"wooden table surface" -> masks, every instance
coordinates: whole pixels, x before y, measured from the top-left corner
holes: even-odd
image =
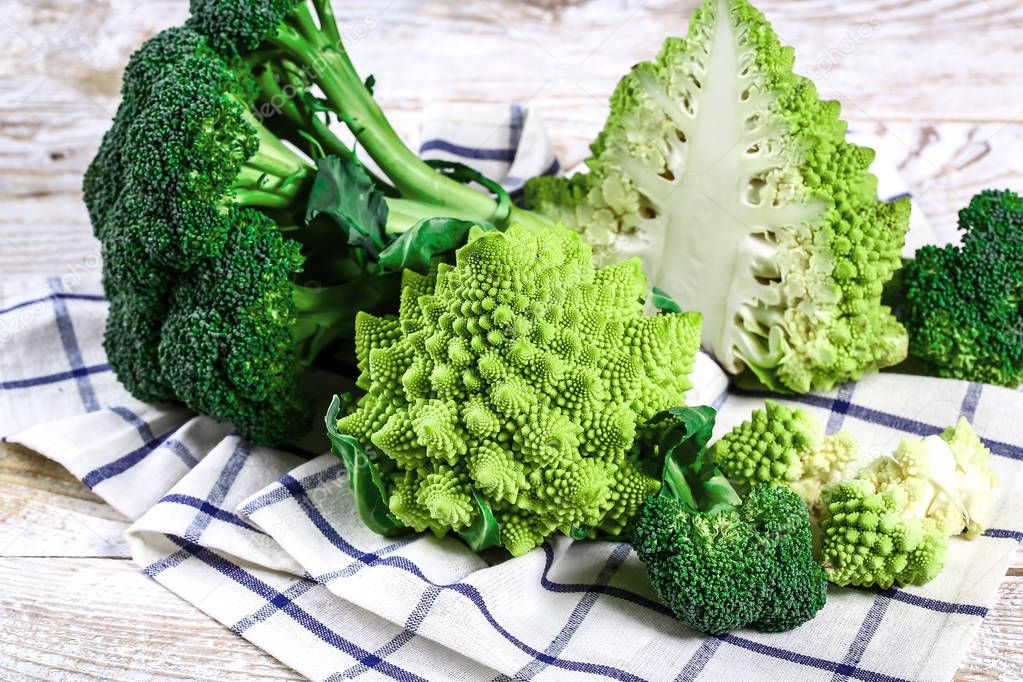
[[[1023,190],[1023,4],[1016,0],[764,0],[759,3],[786,43],[796,47],[798,71],[813,75],[823,96],[841,100],[846,120],[890,138],[903,155],[899,167],[914,193],[914,208],[939,227],[953,225],[956,211],[979,189],[995,186]],[[295,679],[294,673],[146,578],[130,560],[122,534],[128,522],[57,465],[22,448],[2,446],[0,458],[0,679]],[[401,134],[414,141],[420,109],[429,101],[520,102],[540,110],[565,167],[577,163],[606,115],[606,101],[616,81],[632,63],[652,57],[665,35],[683,35],[694,0],[334,0],[354,60],[363,73],[377,76],[376,94]],[[4,278],[90,272],[97,268],[97,251],[81,201],[79,180],[117,106],[121,70],[129,54],[148,36],[184,18],[186,0],[0,0],[0,67],[4,88],[0,103],[0,273]],[[956,680],[1023,679],[1023,556],[1020,552]]]

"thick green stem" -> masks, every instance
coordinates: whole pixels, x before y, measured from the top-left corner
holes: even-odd
[[[300,2],[289,14],[288,19],[289,23],[310,43],[318,46],[323,43],[323,37],[319,27],[317,26],[313,16],[305,2]]]
[[[388,208],[386,231],[391,234],[398,234],[406,231],[422,221],[438,217],[436,205],[399,198],[388,198],[386,201]],[[444,218],[455,218],[468,221],[480,221],[480,216],[467,211],[456,208],[446,210]]]
[[[299,361],[307,366],[328,346],[339,340],[355,338],[354,319],[357,311],[378,313],[397,312],[392,309],[400,294],[400,274],[375,277],[363,277],[344,284],[314,288],[293,284],[293,298],[298,314],[298,320],[293,330]]]
[[[320,22],[320,26],[322,31],[335,47],[340,47],[342,43],[336,20],[330,0],[313,0],[313,4]]]
[[[384,114],[355,70],[344,50],[312,45],[294,30],[284,27],[275,39],[280,46],[292,53],[296,61],[310,69],[327,98],[340,114],[359,142],[393,183],[403,197],[437,206],[439,216],[455,210],[479,220],[491,220],[496,214],[497,206],[494,200],[442,175],[427,165],[407,147],[390,125]],[[548,228],[551,223],[543,217],[513,208],[511,220],[535,228]]]
[[[294,195],[256,189],[239,188],[233,190],[232,194],[236,203],[243,206],[265,208],[272,208],[283,209],[290,208],[294,200]]]

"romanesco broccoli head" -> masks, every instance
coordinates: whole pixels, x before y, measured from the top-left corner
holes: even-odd
[[[768,399],[763,410],[754,410],[750,418],[724,435],[713,447],[718,466],[732,482],[745,489],[757,485],[786,485],[801,496],[809,507],[813,508],[819,501],[821,489],[826,485],[837,482],[848,464],[855,459],[857,450],[856,441],[845,431],[824,437],[820,421],[802,409],[788,407]]]
[[[664,496],[653,497],[643,506],[636,524],[634,547],[644,562],[659,598],[681,621],[694,628],[709,633],[721,633],[749,625],[767,631],[788,630],[810,619],[826,602],[826,580],[813,556],[807,509],[798,496],[785,488],[755,488],[739,506],[705,513],[692,508],[680,499]]]
[[[1015,387],[1023,381],[1023,198],[1009,191],[987,190],[975,196],[959,216],[959,227],[964,233],[961,245],[925,246],[917,251],[913,260],[908,261],[902,279],[902,320],[910,332],[909,351],[930,373],[941,376]]]
[[[685,306],[704,314],[702,343],[730,373],[746,370],[771,389],[800,392],[827,387],[901,361],[906,355],[907,333],[880,300],[883,286],[898,268],[910,210],[908,198],[885,204],[877,199],[877,179],[868,170],[874,151],[847,143],[837,102],[819,100],[812,82],[793,73],[794,50],[782,46],[766,19],[745,0],[705,0],[692,18],[687,39],[669,39],[654,62],[639,64],[617,85],[606,126],[592,146],[588,173],[568,179],[535,178],[526,185],[529,205],[580,231],[602,259],[613,260],[639,255],[652,282]]]
[[[897,484],[889,484],[878,488],[872,481],[858,478],[847,480],[824,489],[823,495],[826,511],[819,521],[821,558],[828,580],[838,585],[890,587],[894,584],[924,584],[937,575],[944,566],[947,538],[931,519],[914,516],[907,510],[910,503],[906,490]]]
[[[514,225],[504,232],[474,230],[451,266],[441,265],[434,277],[406,272],[398,320],[359,315],[356,327],[356,347],[361,374],[358,385],[366,391],[355,410],[337,421],[338,431],[359,439],[387,482],[390,511],[404,525],[441,534],[468,527],[476,513],[475,492],[490,506],[500,525],[501,543],[515,555],[528,551],[553,532],[585,528],[619,533],[645,498],[659,488],[655,464],[633,450],[637,425],[662,410],[682,404],[698,343],[700,317],[694,313],[643,316],[646,282],[636,259],[596,271],[588,248],[574,232],[561,228],[533,231]]]
[[[979,439],[966,419],[961,417],[957,424],[940,435],[932,435],[919,439],[904,439],[891,457],[878,458],[857,474],[857,478],[869,480],[878,488],[890,485],[901,486],[907,497],[905,513],[913,517],[930,519],[941,532],[948,536],[964,534],[971,539],[986,529],[992,517],[997,479],[990,467],[990,452]]]

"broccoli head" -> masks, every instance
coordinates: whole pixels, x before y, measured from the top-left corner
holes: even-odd
[[[881,300],[883,286],[898,268],[910,211],[908,198],[885,204],[877,200],[877,179],[868,170],[875,152],[846,142],[838,102],[819,100],[813,83],[793,73],[794,50],[782,46],[766,19],[745,0],[705,0],[692,18],[686,39],[668,39],[654,62],[638,64],[619,84],[612,97],[610,117],[591,148],[588,173],[569,178],[534,178],[525,186],[528,205],[580,231],[602,259],[614,260],[639,255],[652,282],[686,307],[704,314],[702,343],[728,371],[780,391],[821,390],[905,359],[907,334]]]
[[[767,631],[789,630],[812,618],[826,601],[826,580],[813,555],[808,510],[798,495],[783,487],[754,487],[743,501],[716,467],[714,454],[704,448],[713,426],[713,411],[706,407],[688,411],[672,410],[686,422],[685,440],[661,436],[658,451],[665,459],[663,486],[659,494],[648,499],[639,512],[633,534],[633,544],[661,601],[686,625],[708,633],[720,633],[747,626]],[[664,418],[654,420],[652,428],[660,428]]]
[[[407,265],[424,271],[464,241],[469,222],[503,225],[509,217],[540,230],[550,221],[513,207],[505,193],[496,200],[462,184],[466,169],[440,171],[419,160],[397,137],[345,53],[328,1],[195,0],[192,17],[184,26],[168,29],[146,42],[127,64],[119,110],[84,178],[84,197],[103,255],[104,288],[111,305],[104,345],[111,365],[127,390],[140,400],[178,402],[218,419],[233,421],[240,432],[264,444],[288,440],[311,427],[310,410],[300,408],[304,376],[321,353],[345,359],[350,350],[337,342],[352,341],[357,310],[390,315],[397,310],[401,269]],[[329,126],[330,116],[342,120],[380,164],[384,178],[370,173]]]
[[[633,448],[638,423],[671,406],[682,404],[698,343],[700,316],[691,313],[643,316],[646,282],[636,259],[596,271],[588,248],[574,232],[560,227],[533,231],[514,224],[505,232],[474,230],[451,266],[441,264],[434,277],[406,272],[398,319],[359,315],[355,343],[361,374],[358,385],[366,391],[354,410],[337,421],[337,431],[358,439],[382,474],[393,515],[406,526],[439,534],[466,529],[478,514],[477,496],[491,509],[499,525],[501,544],[516,556],[530,550],[551,533],[620,532],[645,498],[659,487],[650,462]]]
[[[844,431],[825,436],[819,420],[807,412],[767,400],[763,410],[754,410],[750,419],[731,430],[713,445],[713,449],[718,465],[729,480],[744,490],[756,485],[785,485],[800,495],[811,510],[818,504],[822,488],[839,480],[846,467],[856,458],[857,444],[850,434]]]
[[[822,564],[829,581],[838,585],[890,587],[894,584],[924,584],[937,575],[944,566],[948,538],[931,519],[909,514],[909,496],[903,487],[892,483],[879,488],[869,480],[856,478],[847,480],[824,489],[822,497],[827,510],[819,521]]]
[[[963,233],[962,245],[925,246],[917,250],[914,259],[907,262],[902,278],[902,321],[910,332],[909,351],[911,356],[921,361],[928,372],[934,375],[1015,387],[1023,381],[1023,198],[1009,191],[987,190],[975,196],[959,215],[959,226]]]

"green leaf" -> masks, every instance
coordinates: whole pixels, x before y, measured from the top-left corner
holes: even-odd
[[[412,530],[405,526],[390,513],[387,501],[388,495],[377,470],[356,439],[348,435],[340,433],[337,428],[337,418],[343,406],[347,406],[352,400],[349,395],[344,395],[344,400],[335,394],[325,416],[325,422],[333,453],[343,461],[347,469],[349,485],[354,495],[359,513],[364,523],[374,532],[389,537],[408,533]]]
[[[661,312],[672,313],[683,313],[682,309],[667,293],[657,287],[653,287],[651,301],[654,307]]]
[[[478,223],[452,218],[443,218],[437,217],[423,220],[401,234],[378,255],[378,263],[386,270],[398,271],[408,269],[424,274],[428,273],[437,258],[456,249],[464,244],[471,228],[477,226],[483,229],[494,229],[487,223]]]
[[[716,467],[712,451],[707,446],[712,436],[716,414],[713,408],[707,406],[671,408],[656,415],[643,427],[643,438],[655,448],[658,456],[663,457],[662,482],[661,496],[679,499],[694,510],[709,512],[733,507],[741,503],[741,499]]]
[[[474,488],[472,492],[477,508],[477,513],[473,522],[469,527],[457,532],[463,541],[475,552],[500,545],[501,537],[499,524],[486,501],[485,501]]]
[[[305,220],[309,222],[321,214],[329,217],[341,228],[347,239],[348,244],[362,248],[373,257],[388,245],[388,237],[385,232],[388,210],[384,196],[364,167],[353,157],[349,159],[333,156],[317,160],[317,174],[310,191]]]

